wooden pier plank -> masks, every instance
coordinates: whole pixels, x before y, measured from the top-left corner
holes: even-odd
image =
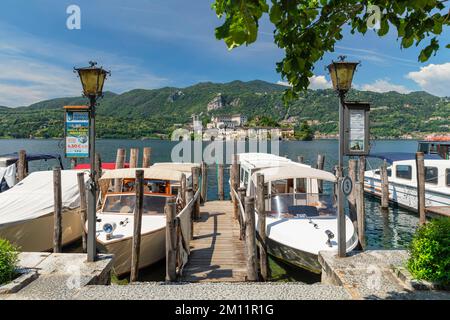
[[[189,261],[183,270],[182,281],[197,282],[234,282],[245,281],[246,273],[246,264],[244,246],[244,242],[239,240],[239,236],[240,232],[239,223],[233,219],[233,204],[229,201],[209,201],[201,208],[200,219],[194,223],[194,237],[190,244],[191,248],[191,253],[189,257]]]

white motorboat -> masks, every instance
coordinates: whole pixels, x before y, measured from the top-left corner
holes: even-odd
[[[53,171],[39,171],[31,173],[23,180],[10,189],[0,194],[0,237],[8,240],[15,245],[22,251],[36,252],[50,250],[53,246],[54,214]],[[82,226],[79,208],[80,201],[77,174],[81,171],[67,170],[61,170],[62,199],[62,244],[66,245],[80,238],[82,233]],[[85,174],[86,182],[89,176]]]
[[[131,269],[131,256],[134,225],[134,214],[136,199],[134,186],[136,172],[139,168],[134,169],[118,169],[105,172],[99,180],[101,191],[101,207],[97,212],[97,248],[102,252],[114,254],[114,271],[119,275],[129,273]],[[177,196],[183,173],[189,182],[190,178],[191,167],[199,165],[191,164],[178,165],[170,163],[156,164],[149,168],[144,169],[144,195],[141,231],[141,244],[139,260],[139,269],[154,264],[165,257],[165,238],[166,220],[164,209],[167,198]],[[122,189],[119,193],[110,191],[110,183],[116,179],[122,179]]]
[[[288,159],[269,154],[259,153],[248,153],[238,155],[241,168],[240,179],[240,185],[246,187],[248,196],[254,196],[256,189],[256,179],[258,172],[264,176],[267,197],[265,202],[266,216],[266,228],[268,252],[272,255],[290,264],[306,269],[315,273],[321,273],[321,267],[318,260],[318,251],[337,251],[337,213],[334,195],[318,194],[318,180],[336,183],[336,177],[331,173],[313,168],[307,165],[294,162]],[[351,251],[358,245],[357,235],[351,219],[347,215],[345,219],[346,231],[346,252]]]
[[[389,200],[398,205],[412,211],[417,211],[418,206],[417,195],[417,180],[416,163],[414,158],[414,154],[400,153],[386,153],[384,154],[373,154],[372,156],[386,160],[391,165],[387,168],[387,172],[389,185]],[[425,155],[424,165],[425,167],[425,206],[450,206],[450,160],[445,160],[432,155]],[[366,193],[373,195],[377,197],[381,197],[381,182],[380,169],[365,171],[365,183],[364,188]]]

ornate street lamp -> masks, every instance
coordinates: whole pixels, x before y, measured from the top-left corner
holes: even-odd
[[[95,261],[96,255],[96,214],[97,192],[96,177],[97,173],[95,169],[95,108],[97,99],[103,96],[103,86],[107,76],[111,72],[106,71],[101,67],[97,67],[97,62],[89,61],[90,66],[82,68],[74,68],[74,72],[78,73],[83,89],[84,96],[88,98],[90,102],[89,109],[89,143],[90,171],[90,177],[88,199],[88,227],[87,246],[88,262],[92,262]]]
[[[340,56],[338,61],[333,61],[328,67],[334,89],[336,90],[339,96],[340,105],[339,106],[339,152],[337,172],[338,176],[338,225],[338,257],[345,257],[346,253],[346,243],[345,222],[344,201],[343,184],[344,180],[343,175],[344,140],[344,122],[345,94],[350,90],[353,77],[356,68],[359,63],[355,62],[349,62],[345,61],[345,56]]]

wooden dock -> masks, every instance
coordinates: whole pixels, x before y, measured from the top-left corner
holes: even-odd
[[[244,241],[239,240],[239,223],[233,219],[233,206],[231,201],[208,201],[201,208],[200,219],[194,223],[194,238],[190,241],[191,252],[188,262],[183,271],[180,281],[199,282],[234,282],[245,281],[246,274],[245,245]]]

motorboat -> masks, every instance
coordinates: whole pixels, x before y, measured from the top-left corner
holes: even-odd
[[[408,210],[417,212],[418,205],[417,190],[417,172],[416,167],[415,154],[401,153],[380,153],[369,155],[383,160],[390,164],[387,168],[388,181],[389,187],[389,201]],[[425,207],[438,206],[450,206],[450,160],[446,160],[435,154],[428,153],[424,155],[425,179]],[[365,178],[364,187],[365,193],[381,198],[381,180],[380,169],[373,169],[365,171]]]
[[[257,174],[263,175],[265,184],[265,205],[267,245],[269,254],[290,264],[317,273],[321,273],[321,266],[318,260],[319,251],[337,251],[337,208],[335,196],[319,193],[318,180],[327,181],[335,185],[336,181],[335,175],[326,171],[313,168],[308,165],[295,162],[285,158],[270,154],[260,153],[244,153],[239,155],[240,171],[240,186],[246,188],[247,196],[255,196],[256,192]],[[350,218],[346,215],[345,219],[346,235],[346,252],[352,251],[358,245],[358,238],[353,224]],[[256,224],[259,216],[256,214]]]
[[[0,193],[5,191],[13,187],[17,183],[16,179],[17,165],[19,158],[19,154],[17,152],[13,153],[0,155]],[[62,169],[64,168],[60,154],[44,153],[35,153],[29,154],[29,153],[25,155],[25,160],[26,172],[30,172],[29,163],[34,162],[42,161],[48,163],[49,160],[55,160],[56,164]],[[49,167],[47,165],[47,170]]]
[[[33,252],[47,251],[53,249],[54,209],[53,171],[37,171],[31,173],[12,188],[0,194],[0,237],[8,240],[22,251]],[[82,236],[82,224],[79,210],[80,199],[77,174],[83,171],[61,170],[62,205],[62,244],[65,245],[77,240]],[[86,172],[85,181],[89,180]]]
[[[135,180],[136,170],[144,170],[144,177],[143,211],[141,229],[141,243],[139,261],[139,268],[144,268],[157,262],[165,257],[165,238],[166,220],[164,209],[167,198],[176,196],[179,203],[180,195],[180,182],[184,173],[189,184],[191,168],[199,165],[195,164],[187,164],[179,165],[171,163],[156,164],[148,168],[119,169],[106,171],[99,180],[101,193],[99,210],[97,212],[96,233],[97,248],[101,252],[114,254],[114,270],[116,274],[121,275],[131,272],[131,254],[134,226],[134,214],[136,203]],[[111,186],[114,181],[121,181],[120,192],[113,192]],[[88,227],[86,222],[86,233]]]

